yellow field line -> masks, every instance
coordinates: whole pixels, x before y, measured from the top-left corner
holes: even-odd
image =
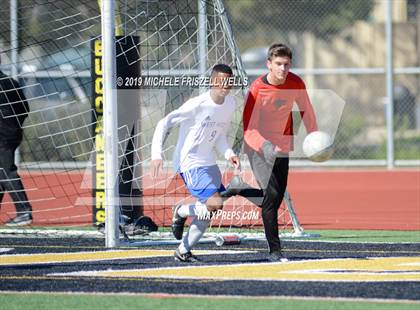
[[[26,254],[4,255],[0,255],[0,266],[5,265],[19,265],[42,264],[64,263],[69,262],[77,262],[98,261],[111,260],[132,259],[156,257],[169,257],[173,255],[173,250],[131,249],[133,250],[115,250],[87,252],[48,253]],[[236,254],[233,251],[198,250],[194,252],[198,255],[206,255],[226,253]],[[236,252],[239,253],[246,251]]]
[[[98,277],[128,277],[173,278],[217,279],[222,280],[250,280],[273,281],[303,281],[364,282],[371,282],[420,281],[420,257],[377,257],[366,259],[344,258],[338,259],[327,259],[292,261],[281,263],[273,263],[257,264],[253,263],[222,265],[207,265],[174,267],[116,270],[107,270],[91,272],[82,271],[76,275],[82,275]]]
[[[173,255],[173,251],[167,250],[128,250],[124,251],[120,250],[114,250],[110,251],[82,252],[58,253],[27,254],[5,255],[0,256],[0,265],[12,265],[33,264],[52,263],[75,262],[98,261],[120,259],[129,259],[150,257],[163,256],[169,256]]]

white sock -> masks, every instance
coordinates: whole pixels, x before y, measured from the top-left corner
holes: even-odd
[[[196,245],[203,235],[209,225],[210,221],[208,220],[201,220],[196,216],[193,220],[186,235],[185,234],[180,245],[179,246],[179,250],[181,254],[184,254],[188,252],[192,249],[194,245]]]
[[[179,216],[180,216],[184,218],[189,217],[187,216],[191,216],[194,215],[189,213],[191,213],[190,210],[190,206],[192,205],[188,204],[184,204],[180,207],[179,207],[177,212]]]
[[[207,209],[206,205],[198,201],[194,204],[185,204],[181,206],[178,210],[178,215],[184,218],[186,217],[193,216],[198,216],[204,220],[207,216],[209,219],[210,214]]]

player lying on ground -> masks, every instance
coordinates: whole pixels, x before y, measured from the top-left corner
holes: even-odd
[[[227,197],[237,194],[249,199],[253,203],[262,208],[262,218],[270,252],[269,260],[282,260],[281,246],[279,237],[278,222],[278,210],[283,199],[287,184],[289,167],[289,152],[293,150],[293,126],[292,109],[295,102],[299,108],[301,117],[308,133],[317,131],[316,117],[304,83],[301,78],[289,71],[292,60],[292,52],[285,44],[273,44],[269,49],[267,59],[267,66],[269,72],[257,78],[251,85],[244,108],[243,116],[245,151],[249,159],[253,173],[260,187],[257,189],[241,185],[239,181],[233,179],[224,195]]]
[[[172,231],[177,240],[183,239],[174,254],[176,260],[184,262],[196,261],[197,259],[190,251],[204,234],[209,225],[210,219],[210,212],[223,208],[223,199],[219,193],[225,190],[221,180],[221,172],[216,164],[214,151],[216,150],[229,160],[236,169],[240,169],[240,161],[227,142],[226,133],[232,118],[235,108],[235,101],[233,97],[229,96],[230,88],[224,81],[233,75],[231,68],[225,64],[214,65],[211,76],[212,84],[210,90],[203,94],[193,98],[184,103],[180,108],[170,113],[159,122],[155,130],[152,143],[152,174],[155,178],[162,168],[162,146],[170,128],[177,124],[180,124],[179,136],[173,158],[175,171],[179,172],[186,186],[190,192],[197,200],[195,204],[176,205],[173,210],[173,218]],[[187,233],[183,238],[183,231],[185,222],[188,216],[194,217]]]

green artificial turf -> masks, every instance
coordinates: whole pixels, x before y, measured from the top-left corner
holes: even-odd
[[[311,238],[307,238],[307,240],[311,240],[343,242],[380,242],[385,243],[389,242],[396,243],[416,243],[420,242],[420,231],[400,231],[378,230],[318,230],[316,231],[308,230],[307,233],[312,234],[319,234],[320,237]]]
[[[407,309],[419,310],[420,303],[378,302],[327,300],[263,299],[241,298],[187,298],[183,297],[171,298],[165,297],[161,298],[155,297],[111,295],[95,295],[35,294],[26,293],[24,294],[0,294],[0,304],[2,309],[15,310],[21,310],[69,309],[73,310],[94,309],[120,310],[137,309],[169,309],[174,310],[178,309],[182,310],[203,309],[250,309],[254,310],[285,309],[291,309],[296,310],[303,309],[314,310],[318,309],[327,310],[357,310],[361,309],[378,310],[398,309],[401,310]]]

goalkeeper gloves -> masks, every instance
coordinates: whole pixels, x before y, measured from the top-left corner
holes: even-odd
[[[274,163],[276,159],[280,154],[280,153],[275,150],[275,146],[269,141],[267,140],[263,143],[262,147],[263,155],[267,163],[272,166]]]

